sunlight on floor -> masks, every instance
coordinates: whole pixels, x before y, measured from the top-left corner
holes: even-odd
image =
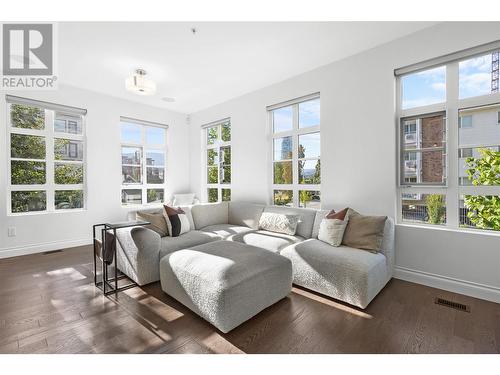
[[[60,269],[46,272],[47,275],[52,276],[62,276],[60,275],[68,276],[73,280],[78,281],[76,280],[81,280],[86,279],[86,276],[85,276],[73,268],[64,268]]]
[[[225,354],[229,353],[234,354],[246,354],[242,350],[235,346],[227,340],[223,338],[220,334],[216,333],[209,334],[209,336],[202,340],[202,343],[211,351],[218,354]]]
[[[293,288],[292,292],[303,296],[321,303],[331,306],[335,308],[354,315],[367,319],[372,319],[373,316],[362,311],[360,311],[352,307],[347,306],[334,301],[324,297],[319,296],[313,293],[297,288]]]

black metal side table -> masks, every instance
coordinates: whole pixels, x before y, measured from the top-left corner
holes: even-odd
[[[94,282],[95,286],[102,290],[104,295],[115,293],[137,286],[137,283],[132,281],[125,285],[118,287],[118,281],[126,278],[130,280],[125,274],[118,270],[117,265],[117,246],[118,242],[116,232],[119,229],[148,225],[152,223],[145,221],[127,221],[129,222],[97,224],[93,226],[94,267]],[[101,280],[99,281],[97,277],[97,262],[98,258],[101,262]],[[114,270],[114,276],[109,279],[108,272],[108,266],[113,266]],[[101,241],[96,236],[99,230],[101,227]],[[112,251],[111,256],[108,252],[110,244],[112,247]],[[113,238],[108,238],[108,234],[112,234]],[[114,243],[108,243],[108,241],[114,241]]]

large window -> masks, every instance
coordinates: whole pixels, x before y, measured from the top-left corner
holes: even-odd
[[[205,142],[204,158],[205,162],[204,168],[205,182],[205,201],[210,202],[231,201],[231,119],[223,120],[208,124],[203,127],[203,131]]]
[[[320,145],[320,96],[316,94],[274,106],[268,107],[272,134],[272,196],[273,204],[280,205],[316,208],[320,207],[321,197],[320,187],[321,181]]]
[[[85,161],[84,120],[85,110],[10,96],[6,96],[8,107],[8,153],[9,163],[8,206],[9,214],[21,214],[37,212],[50,212],[68,210],[81,209],[85,208]]]
[[[121,136],[121,163],[122,179],[121,200],[123,205],[133,205],[160,204],[164,202],[166,177],[166,134],[167,126],[159,124],[126,118],[121,118],[120,126]]]
[[[430,224],[456,228],[469,228],[489,230],[500,230],[500,109],[499,76],[499,50],[494,50],[468,56],[462,53],[452,60],[439,66],[428,69],[421,67],[416,71],[405,71],[398,76],[398,86],[399,169],[399,221],[404,222]]]

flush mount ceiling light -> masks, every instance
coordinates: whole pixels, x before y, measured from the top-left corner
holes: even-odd
[[[140,95],[151,95],[155,94],[156,90],[156,84],[150,79],[146,77],[146,71],[142,69],[137,69],[134,74],[126,79],[126,89]]]

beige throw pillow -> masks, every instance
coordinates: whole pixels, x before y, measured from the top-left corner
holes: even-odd
[[[348,223],[344,233],[342,244],[350,247],[378,252],[382,250],[381,249],[383,239],[386,216],[368,216],[362,215],[355,211],[349,208],[347,213]]]
[[[331,245],[337,247],[341,245],[344,234],[348,221],[346,220],[333,219],[329,219],[325,218],[321,222],[318,235],[318,239]]]
[[[162,237],[168,236],[168,228],[162,210],[158,212],[151,212],[137,211],[136,216],[137,220],[142,220],[150,222],[151,224],[146,226],[146,227],[158,233]]]

